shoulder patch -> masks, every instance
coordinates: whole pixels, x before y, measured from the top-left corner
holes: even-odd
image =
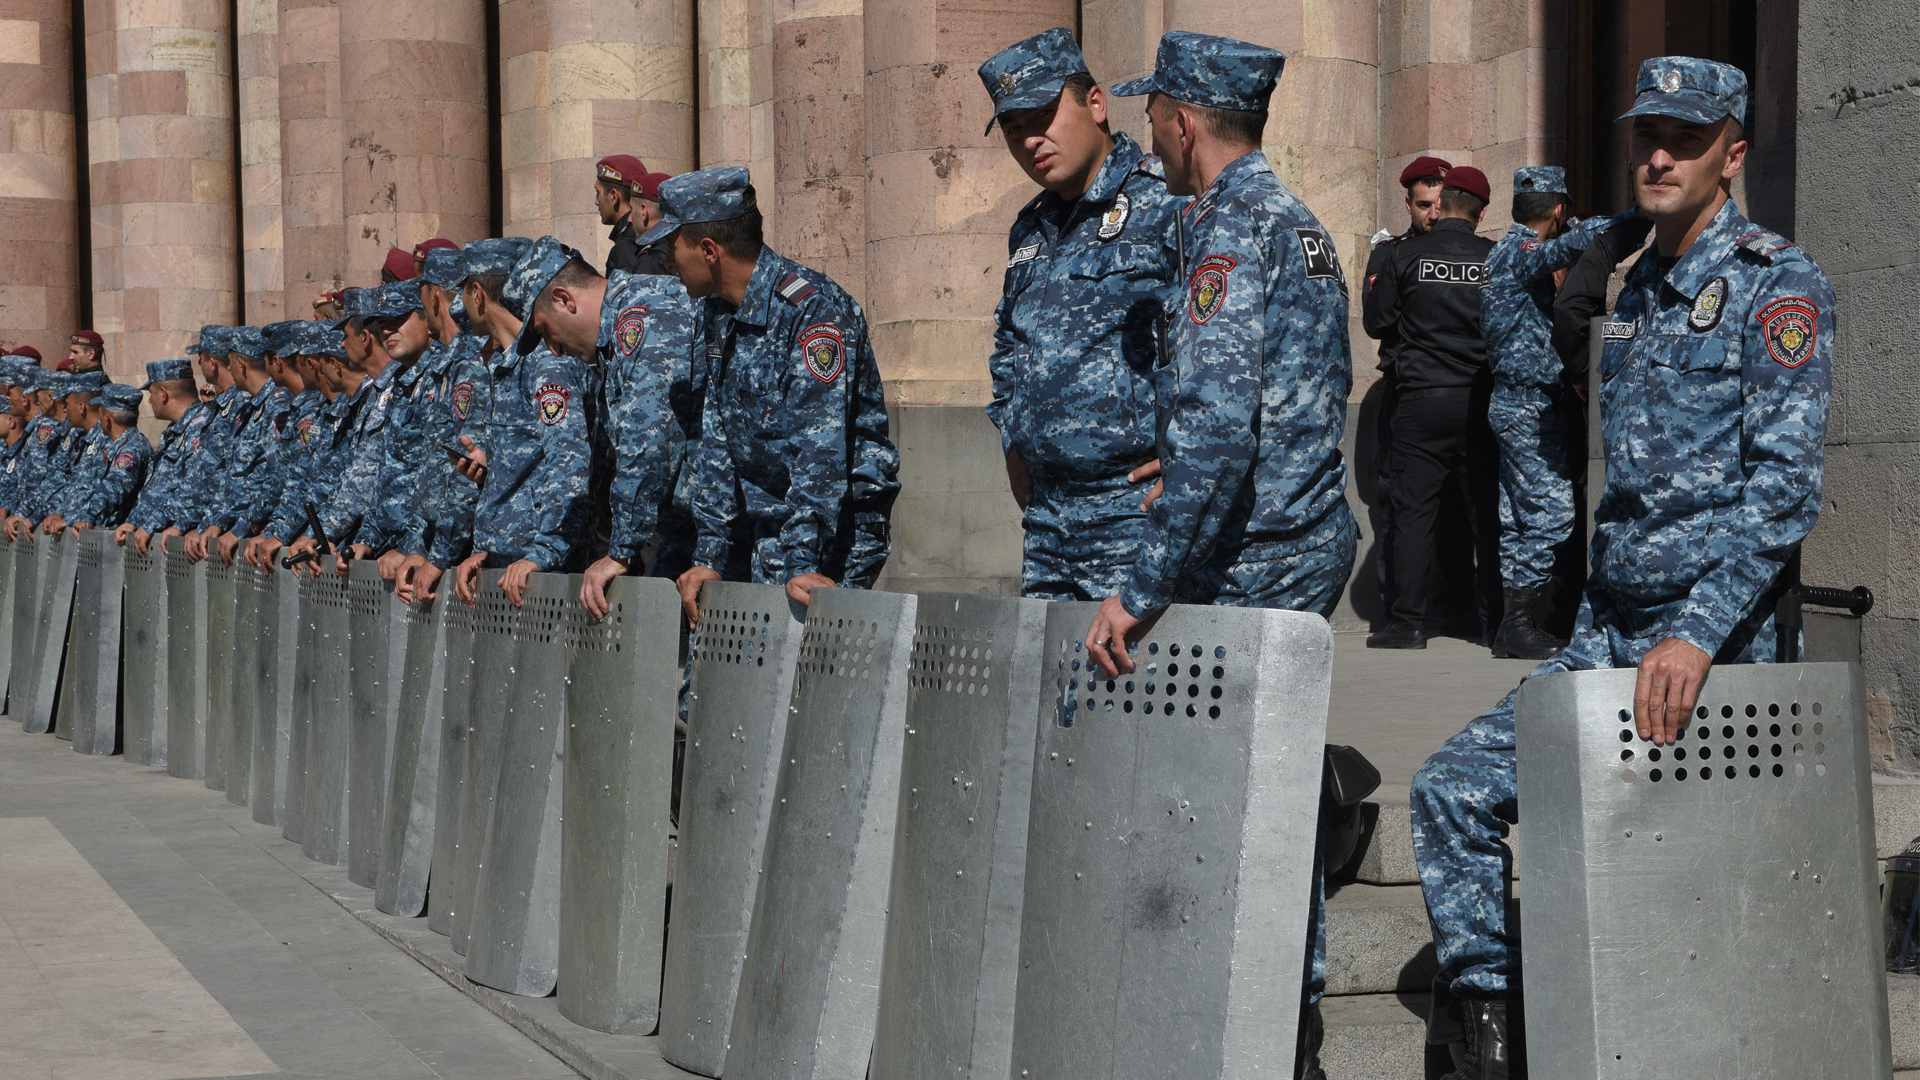
[[[775,287],[775,292],[790,303],[798,304],[818,291],[811,281],[797,273],[793,273],[781,280]]]
[[[310,416],[300,420],[296,426],[295,438],[303,448],[310,448],[314,438],[314,431],[316,424],[316,418]]]
[[[1688,319],[1689,326],[1696,332],[1706,332],[1715,328],[1721,321],[1728,293],[1728,283],[1726,277],[1714,277],[1701,290],[1696,298]]]
[[[571,390],[563,383],[548,383],[540,386],[535,394],[535,402],[539,419],[543,425],[552,426],[559,424],[566,418]]]
[[[822,383],[833,383],[844,366],[844,335],[838,327],[830,323],[818,323],[804,329],[799,336],[798,343],[802,357],[809,373]]]
[[[1798,368],[1808,361],[1816,349],[1818,308],[1810,299],[1789,295],[1773,301],[1756,312],[1755,318],[1762,324],[1764,336],[1769,353],[1776,361],[1788,368]]]
[[[1196,324],[1205,325],[1221,309],[1227,292],[1231,273],[1237,264],[1233,258],[1221,255],[1209,255],[1201,260],[1190,277],[1188,307],[1189,318]]]
[[[1300,249],[1304,267],[1304,276],[1309,279],[1320,278],[1331,279],[1339,283],[1344,291],[1345,285],[1343,274],[1335,249],[1331,241],[1324,233],[1314,229],[1294,228],[1294,232]]]
[[[616,347],[623,353],[630,353],[636,350],[644,337],[646,320],[650,309],[644,305],[633,305],[621,311],[616,318],[614,329],[614,339]]]
[[[123,451],[113,459],[112,465],[114,469],[123,471],[133,466],[137,460],[136,454],[131,451]]]
[[[1112,240],[1123,232],[1130,213],[1131,203],[1127,195],[1122,192],[1115,195],[1112,206],[1102,217],[1097,233],[1098,239],[1102,241]]]
[[[1009,258],[1007,265],[1008,269],[1038,257],[1041,246],[1038,242],[1020,247],[1014,251]]]
[[[1520,246],[1522,250],[1531,252],[1540,249],[1543,243],[1541,239],[1533,238],[1523,240]]]

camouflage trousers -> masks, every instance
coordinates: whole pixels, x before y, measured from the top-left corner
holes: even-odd
[[[1488,422],[1500,446],[1499,474],[1500,562],[1505,584],[1511,588],[1537,589],[1550,583],[1555,560],[1555,547],[1568,540],[1574,523],[1574,467],[1565,445],[1565,426],[1549,392],[1536,388],[1514,389],[1496,387],[1488,404]]]
[[[1021,596],[1052,601],[1100,601],[1119,592],[1142,544],[1147,518],[1140,506],[1152,484],[1128,482],[1123,475],[1103,480],[1066,482],[1036,474],[1033,494],[1023,516],[1024,538]]]
[[[1517,687],[1434,753],[1414,776],[1410,793],[1410,812],[1416,861],[1433,931],[1441,974],[1456,995],[1479,996],[1507,992],[1520,975],[1519,936],[1511,882],[1512,852],[1503,842],[1518,819],[1514,711]],[[1591,594],[1580,612],[1571,643],[1561,654],[1538,665],[1526,678],[1568,671],[1634,667],[1663,635],[1634,638],[1610,626],[1595,626]],[[1769,600],[1732,635],[1715,663],[1772,663],[1777,657],[1777,639]]]

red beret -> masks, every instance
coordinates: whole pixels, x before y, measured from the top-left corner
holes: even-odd
[[[1476,196],[1484,202],[1490,201],[1491,193],[1489,182],[1484,174],[1476,168],[1469,166],[1463,166],[1449,170],[1443,184],[1443,188],[1456,188]]]
[[[613,155],[600,159],[596,164],[596,179],[626,186],[631,192],[649,172],[639,159],[629,155]]]
[[[671,174],[661,173],[650,173],[641,177],[633,186],[632,191],[634,196],[657,202],[659,198],[659,189],[662,184],[672,178]]]
[[[342,291],[334,291],[320,294],[313,299],[313,306],[317,308],[323,305],[342,303]]]
[[[390,248],[384,262],[384,269],[398,280],[407,280],[413,278],[416,272],[412,252],[397,248]]]
[[[1432,156],[1423,156],[1415,159],[1404,169],[1400,176],[1400,186],[1407,187],[1422,179],[1445,179],[1453,167],[1448,161]]]
[[[71,343],[84,345],[97,348],[104,346],[103,338],[96,332],[89,329],[83,329],[73,334],[70,338]]]
[[[12,350],[8,355],[27,357],[37,363],[42,362],[42,357],[39,351],[35,348],[29,345],[22,345]]]
[[[436,249],[452,249],[457,250],[459,246],[451,241],[443,238],[434,238],[415,245],[412,252],[414,259],[424,259],[429,251]]]

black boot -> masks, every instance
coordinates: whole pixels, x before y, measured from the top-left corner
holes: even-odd
[[[1464,1032],[1464,1056],[1459,1068],[1442,1080],[1525,1080],[1526,1070],[1523,1032],[1517,1008],[1510,1019],[1510,998],[1504,997],[1467,999],[1460,1002]]]
[[[1382,629],[1369,635],[1365,643],[1369,649],[1425,649],[1427,645],[1427,636],[1424,630],[1405,622],[1393,621]]]
[[[1319,1003],[1316,1002],[1303,1008],[1299,1024],[1294,1075],[1295,1080],[1328,1080],[1320,1062],[1320,1052],[1324,1036],[1324,1024]]]
[[[1504,592],[1505,615],[1492,644],[1492,655],[1497,658],[1548,659],[1567,646],[1567,641],[1551,638],[1537,623],[1537,609],[1545,594],[1543,589],[1506,588]]]

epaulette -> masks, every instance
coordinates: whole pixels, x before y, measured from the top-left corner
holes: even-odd
[[[1755,230],[1741,237],[1737,242],[1738,246],[1757,256],[1770,261],[1773,255],[1786,248],[1795,246],[1793,242],[1774,232],[1761,228]]]
[[[1382,228],[1369,239],[1369,246],[1377,246],[1382,243],[1395,239],[1397,235],[1384,228]]]
[[[1136,167],[1136,171],[1155,177],[1164,181],[1165,177],[1164,164],[1158,156],[1150,154],[1142,158]]]
[[[775,292],[783,299],[797,305],[817,292],[817,287],[806,278],[797,273],[788,275],[776,285]]]

